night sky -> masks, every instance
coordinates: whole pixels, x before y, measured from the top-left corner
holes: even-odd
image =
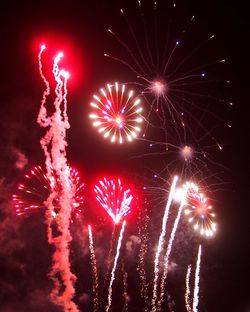
[[[106,30],[111,27],[135,52],[136,48],[128,25],[133,25],[140,46],[143,35],[140,16],[135,1],[36,1],[32,3],[12,1],[0,4],[1,18],[1,69],[0,96],[1,100],[0,147],[1,151],[0,172],[0,312],[44,311],[49,312],[63,311],[50,302],[48,297],[52,286],[47,276],[51,262],[52,247],[48,244],[43,211],[22,217],[16,216],[11,197],[25,174],[36,165],[45,162],[39,142],[45,131],[37,125],[36,121],[44,85],[39,76],[37,58],[40,42],[46,43],[47,50],[44,56],[44,64],[48,67],[57,51],[65,51],[61,66],[71,73],[68,85],[68,114],[71,127],[67,132],[67,155],[70,164],[78,169],[83,180],[86,184],[84,213],[71,225],[72,238],[71,255],[72,270],[77,276],[75,301],[81,311],[92,311],[92,285],[87,230],[87,223],[92,223],[99,278],[99,294],[103,301],[100,311],[105,311],[106,288],[102,286],[106,271],[108,250],[112,233],[112,225],[110,219],[95,202],[92,188],[96,180],[105,174],[123,176],[138,194],[133,213],[129,217],[117,270],[117,276],[114,289],[112,311],[124,311],[123,290],[123,277],[124,269],[128,274],[128,311],[143,311],[143,302],[140,296],[139,278],[137,273],[139,244],[138,232],[146,214],[149,218],[149,236],[148,251],[145,261],[148,282],[152,282],[154,252],[159,235],[167,189],[174,174],[180,173],[183,163],[175,149],[165,150],[163,146],[150,145],[148,141],[136,140],[132,143],[119,146],[103,139],[92,126],[89,117],[91,96],[108,82],[133,82],[137,80],[136,75],[123,65],[104,57],[104,52],[131,61],[126,51]],[[250,312],[249,285],[250,273],[249,204],[247,199],[249,191],[249,96],[247,92],[249,85],[249,24],[247,5],[224,1],[177,1],[176,11],[170,10],[172,1],[159,0],[161,9],[157,16],[158,26],[157,33],[160,50],[167,32],[170,43],[180,39],[180,31],[185,28],[191,16],[195,14],[195,20],[187,29],[180,51],[173,60],[172,71],[185,56],[190,56],[185,63],[187,71],[202,64],[209,64],[205,69],[209,82],[202,84],[196,83],[191,91],[196,94],[203,94],[201,102],[199,96],[193,96],[194,106],[186,107],[188,113],[187,122],[193,131],[192,142],[199,150],[208,153],[207,167],[203,169],[199,153],[185,173],[185,179],[190,172],[194,177],[197,168],[202,171],[198,178],[205,183],[217,215],[218,231],[214,238],[207,241],[192,233],[192,229],[182,220],[176,235],[171,261],[171,269],[166,290],[169,295],[168,305],[166,299],[162,311],[185,311],[184,295],[186,267],[191,263],[194,267],[199,243],[203,244],[200,287],[199,312]],[[153,6],[150,0],[144,0],[144,9],[149,41],[153,32],[152,16]],[[178,146],[184,143],[183,135],[178,131],[167,130],[169,141]],[[161,132],[150,126],[147,131],[149,140],[160,141],[165,139]],[[145,184],[156,187],[146,194],[140,191]],[[128,22],[121,18],[120,7],[125,10]],[[200,46],[212,34],[216,35],[213,41]],[[223,64],[215,64],[214,60],[224,59],[228,60]],[[219,141],[223,148],[220,152],[213,138]],[[186,105],[184,101],[176,106],[177,110]],[[193,120],[198,120],[204,129],[199,127]],[[154,176],[160,173],[162,179],[157,180]],[[157,122],[157,118],[153,116],[151,121]],[[148,108],[150,96],[146,99]]]

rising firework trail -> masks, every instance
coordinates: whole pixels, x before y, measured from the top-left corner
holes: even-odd
[[[112,234],[109,246],[109,250],[107,258],[107,262],[106,271],[103,284],[102,290],[102,294],[104,294],[105,290],[106,290],[109,276],[110,268],[112,263],[113,253],[114,246],[115,240],[116,224],[114,223],[113,227]],[[102,296],[101,300],[103,303],[104,297],[104,296]]]
[[[162,223],[162,230],[159,238],[154,264],[154,280],[153,285],[152,306],[152,312],[155,312],[156,310],[157,291],[159,274],[159,265],[160,257],[163,247],[164,240],[166,233],[166,226],[169,214],[170,205],[171,205],[173,199],[175,188],[178,178],[179,177],[175,176],[172,183],[169,195],[165,209],[163,218]]]
[[[93,311],[96,312],[98,311],[99,302],[98,295],[98,279],[97,270],[96,259],[94,250],[94,246],[93,239],[92,230],[90,225],[88,225],[89,241],[90,256],[91,260],[92,272],[93,281],[92,285],[93,297],[94,295],[93,302]]]
[[[191,269],[191,265],[189,265],[187,270],[186,279],[186,283],[185,300],[185,304],[187,312],[192,312],[192,309],[190,299],[190,281]]]
[[[112,233],[110,242],[109,246],[109,250],[106,263],[107,263],[106,268],[106,272],[104,278],[104,280],[102,288],[102,294],[104,294],[105,290],[106,290],[109,277],[110,268],[112,263],[113,257],[113,252],[115,240],[116,225],[114,222]],[[104,297],[104,296],[102,296],[101,300],[103,303]]]
[[[47,208],[46,215],[46,220],[48,227],[48,242],[54,246],[55,250],[52,257],[52,266],[49,275],[53,283],[53,288],[50,295],[53,302],[62,307],[65,311],[74,312],[79,310],[76,305],[72,300],[75,294],[74,284],[76,280],[76,276],[70,271],[69,248],[69,244],[72,239],[69,229],[74,191],[74,186],[71,181],[70,176],[70,169],[67,164],[66,149],[67,144],[66,139],[66,130],[70,127],[67,115],[67,102],[66,98],[67,92],[67,81],[70,75],[63,70],[60,70],[58,65],[63,55],[60,51],[55,58],[52,71],[56,82],[55,93],[56,97],[54,101],[54,112],[49,116],[45,105],[50,91],[49,84],[43,72],[41,57],[46,46],[42,45],[38,57],[40,75],[46,86],[42,99],[37,121],[40,126],[48,129],[46,133],[40,142],[45,155],[46,177],[50,181],[51,189],[50,194],[45,202]],[[54,188],[55,184],[55,176],[60,187],[58,190]],[[58,202],[55,210],[54,201]],[[57,217],[55,221],[55,213]]]
[[[126,221],[124,220],[122,224],[122,226],[119,237],[117,246],[116,253],[113,266],[111,273],[111,277],[108,292],[108,302],[106,308],[106,312],[108,312],[110,309],[112,301],[112,288],[115,277],[115,274],[117,263],[119,256],[121,245],[123,237],[124,229],[125,229]]]
[[[174,224],[172,229],[168,243],[167,250],[164,259],[164,267],[163,274],[161,279],[160,294],[159,300],[157,304],[158,306],[158,310],[160,310],[164,297],[164,292],[166,279],[168,274],[169,264],[170,255],[172,250],[172,247],[174,240],[176,232],[184,206],[186,202],[186,194],[183,194],[179,208]]]
[[[200,273],[201,255],[201,245],[199,245],[198,253],[197,258],[196,266],[195,277],[195,284],[194,288],[193,303],[193,308],[192,312],[198,312],[199,296],[199,285]]]
[[[138,225],[139,229],[138,236],[139,236],[141,241],[139,253],[139,262],[137,268],[138,273],[139,271],[140,285],[140,290],[141,298],[143,299],[144,303],[144,312],[148,312],[149,306],[149,299],[148,288],[149,284],[147,280],[146,273],[146,271],[145,258],[148,251],[149,236],[148,233],[148,227],[150,220],[149,216],[146,214],[143,218],[142,215],[142,209],[140,209],[139,220]]]

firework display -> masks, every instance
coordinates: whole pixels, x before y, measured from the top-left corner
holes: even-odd
[[[69,73],[60,68],[64,53],[60,52],[55,55],[50,71],[44,64],[43,57],[47,51],[45,45],[41,45],[38,57],[39,74],[44,86],[37,121],[44,133],[40,140],[40,145],[44,155],[44,163],[33,167],[23,178],[12,196],[14,206],[18,221],[32,219],[19,217],[42,211],[42,219],[46,226],[51,266],[47,274],[50,283],[48,294],[50,303],[65,312],[92,312],[136,311],[151,312],[174,311],[175,291],[180,291],[181,305],[189,312],[198,312],[200,307],[199,299],[200,286],[201,258],[205,239],[211,239],[217,231],[216,217],[212,205],[215,201],[209,185],[218,185],[212,181],[213,175],[208,176],[210,156],[203,148],[203,139],[208,140],[209,149],[216,147],[217,152],[222,149],[215,136],[211,126],[207,132],[205,117],[207,113],[211,116],[207,102],[198,101],[202,96],[197,87],[205,82],[207,64],[194,66],[189,64],[190,55],[181,57],[180,47],[195,16],[191,16],[173,41],[161,34],[158,39],[158,27],[159,1],[153,1],[153,20],[143,13],[144,3],[138,0],[136,4],[143,32],[131,25],[125,10],[120,10],[129,34],[128,41],[113,30],[108,30],[119,46],[104,56],[121,64],[129,70],[115,75],[116,79],[123,77],[122,82],[109,83],[94,95],[90,107],[84,108],[95,130],[105,139],[113,144],[105,144],[105,140],[95,143],[95,158],[90,141],[81,143],[89,163],[81,160],[83,168],[87,173],[83,183],[77,170],[68,165],[75,162],[68,159],[66,133],[70,126],[68,114],[68,85]],[[215,37],[210,34],[198,48]],[[214,64],[225,63],[224,59],[215,59]],[[120,46],[123,50],[122,57],[116,56]],[[77,142],[78,136],[71,135],[70,140]],[[123,174],[127,168],[131,177],[126,181],[127,173]],[[186,287],[177,289],[180,280]],[[111,79],[105,71],[105,82]],[[196,55],[198,49],[193,49],[191,56]],[[138,144],[125,144],[136,140]],[[176,279],[176,287],[170,287]],[[133,187],[128,186],[131,178]],[[177,4],[171,4],[173,11]],[[98,162],[96,174],[95,161]],[[183,267],[188,270],[183,274]],[[93,179],[96,183],[91,187]]]
[[[122,144],[125,140],[130,142],[137,137],[141,130],[141,125],[143,121],[143,118],[141,114],[143,110],[140,104],[140,99],[135,97],[132,90],[127,91],[125,85],[116,82],[115,85],[107,84],[106,89],[102,88],[99,96],[94,95],[94,100],[96,101],[90,104],[94,112],[89,116],[93,121],[93,126],[98,128],[98,132],[103,134],[104,138],[109,138],[112,143],[118,142]]]

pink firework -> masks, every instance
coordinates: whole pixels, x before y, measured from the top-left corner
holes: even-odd
[[[55,171],[52,170],[52,174],[51,179],[47,178],[45,170],[40,166],[35,166],[29,173],[25,175],[23,182],[18,186],[16,194],[12,196],[14,203],[17,215],[19,216],[25,214],[36,212],[41,209],[46,209],[45,202],[53,190],[59,195],[54,200],[54,217],[56,216],[56,212],[59,208],[60,183],[59,182],[58,177],[56,177]],[[73,195],[71,217],[76,217],[82,212],[82,208],[84,201],[83,195],[84,189],[84,183],[81,182],[79,174],[77,170],[69,167],[70,173],[70,181],[72,184],[73,191]]]
[[[141,124],[143,120],[141,113],[142,109],[139,98],[134,97],[134,92],[131,90],[127,91],[125,85],[116,82],[114,85],[107,84],[106,89],[102,88],[99,96],[95,95],[93,96],[95,101],[90,104],[93,109],[93,113],[91,113],[89,117],[93,120],[93,126],[98,128],[98,132],[103,134],[104,138],[109,138],[112,143],[116,142],[123,143],[124,140],[131,141],[136,138],[141,130]]]
[[[123,217],[130,213],[130,205],[133,197],[130,193],[130,189],[125,189],[122,184],[120,178],[112,180],[108,180],[107,178],[103,178],[103,180],[100,180],[98,184],[95,185],[94,190],[96,194],[96,199],[100,204],[107,212],[112,219],[115,224],[119,223],[122,217]]]

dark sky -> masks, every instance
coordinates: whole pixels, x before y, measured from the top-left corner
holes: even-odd
[[[63,65],[71,74],[68,99],[71,128],[68,132],[68,161],[78,168],[87,186],[85,215],[73,224],[72,233],[74,240],[72,244],[72,268],[78,277],[76,301],[81,311],[91,311],[91,281],[86,225],[90,220],[95,224],[94,241],[96,238],[98,268],[101,282],[105,272],[104,262],[112,229],[104,214],[97,215],[100,208],[92,202],[91,187],[97,176],[110,172],[128,177],[135,184],[141,184],[152,179],[151,170],[158,172],[166,162],[175,160],[176,154],[171,152],[164,161],[161,155],[131,159],[131,157],[149,152],[149,144],[139,141],[127,146],[112,146],[96,134],[88,119],[89,105],[93,93],[109,81],[136,81],[136,76],[123,66],[104,57],[105,52],[120,56],[128,57],[124,50],[107,32],[107,28],[112,28],[135,49],[128,26],[119,13],[121,7],[127,10],[129,23],[136,26],[140,23],[135,1],[36,1],[32,3],[12,1],[0,5],[1,74],[0,83],[1,115],[0,132],[1,136],[0,189],[0,312],[41,311],[61,311],[48,302],[48,294],[51,286],[46,276],[50,265],[51,249],[47,242],[42,212],[25,218],[17,218],[10,200],[17,184],[28,170],[44,160],[39,141],[44,133],[36,123],[43,86],[38,73],[37,56],[41,40],[45,41],[48,47],[47,60],[59,50],[63,50],[65,54]],[[190,54],[193,49],[212,34],[216,34],[215,42],[205,46],[187,60],[187,70],[201,64],[212,63],[216,59],[227,58],[225,68],[212,64],[206,68],[215,84],[197,85],[196,93],[211,94],[215,99],[207,107],[208,97],[204,97],[203,108],[211,111],[219,118],[215,118],[208,112],[201,116],[192,108],[190,115],[197,117],[207,130],[213,124],[216,130],[205,136],[198,145],[201,150],[209,150],[212,159],[207,163],[210,173],[217,173],[223,165],[226,169],[220,177],[222,182],[212,195],[217,212],[219,230],[216,237],[208,242],[204,242],[204,253],[202,259],[200,301],[199,312],[235,311],[246,312],[250,310],[249,289],[250,270],[249,265],[249,205],[248,201],[249,183],[248,139],[249,133],[249,96],[247,92],[249,84],[249,24],[246,4],[235,1],[190,1],[177,1],[178,14],[171,14],[169,1],[161,1],[161,10],[158,17],[159,24],[157,32],[160,44],[171,19],[170,41],[178,39],[179,34],[191,16],[195,14],[195,22],[188,29],[182,49],[173,64],[177,67],[178,59]],[[191,261],[194,266],[196,253],[200,239],[190,233],[183,221],[176,239],[172,260],[177,266],[170,275],[167,290],[175,304],[174,312],[185,311],[184,302],[185,268]],[[128,275],[128,292],[131,299],[127,311],[143,311],[142,302],[139,298],[139,287],[136,269],[138,262],[136,242],[132,255],[126,247],[132,235],[138,235],[137,220],[132,217],[124,243],[122,255]],[[163,207],[156,204],[154,194],[149,194],[149,214],[152,239],[148,245],[152,249],[158,237]],[[113,311],[122,311],[122,270],[119,266]],[[146,260],[147,278],[152,281],[153,253],[151,249]],[[148,23],[152,9],[151,1],[147,0],[145,19]],[[216,149],[212,137],[217,137],[223,146],[221,153]],[[28,159],[24,168],[17,168],[16,162]],[[220,87],[220,81],[231,81],[228,88]],[[148,37],[152,36],[152,27],[147,24]],[[152,140],[157,140],[157,130],[153,129]],[[233,125],[231,130],[223,126],[227,122]],[[176,139],[176,145],[183,143],[179,135]],[[219,181],[209,177],[211,186]],[[197,136],[205,134],[198,129],[194,131]],[[165,170],[163,176],[166,180],[171,178]],[[141,206],[145,205],[145,199],[141,194]],[[180,162],[174,161],[173,167],[180,166]],[[169,311],[166,305],[161,311]],[[231,101],[235,104],[231,106],[226,104]],[[225,102],[216,100],[221,97]],[[142,35],[138,29],[140,41]],[[158,212],[153,210],[155,204]]]

